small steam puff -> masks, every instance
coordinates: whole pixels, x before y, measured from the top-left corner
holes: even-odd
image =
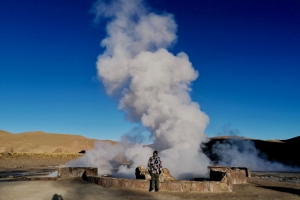
[[[189,93],[191,91],[190,84],[198,77],[198,73],[194,70],[186,54],[182,52],[175,55],[165,50],[176,41],[176,32],[177,26],[172,15],[168,14],[157,15],[148,11],[141,0],[117,0],[107,4],[101,0],[93,5],[97,20],[102,17],[111,19],[107,26],[107,37],[103,39],[101,44],[105,49],[104,53],[98,57],[97,66],[98,73],[109,95],[114,97],[121,96],[119,100],[119,109],[124,111],[127,119],[133,122],[140,123],[149,130],[154,141],[153,147],[158,151],[163,163],[163,167],[168,167],[176,178],[191,178],[197,175],[205,175],[210,161],[201,151],[200,144],[208,140],[203,132],[209,121],[208,115],[200,111],[200,106],[191,100]],[[79,159],[76,164],[82,164],[82,166],[98,166],[101,174],[105,170],[111,172],[114,167],[121,163],[117,161],[116,156],[123,155],[132,165],[131,169],[122,165],[115,175],[134,176],[134,169],[139,165],[146,165],[149,158],[154,150],[137,143],[130,145],[121,144],[112,146],[99,142],[94,150],[88,151],[86,155]]]
[[[135,167],[141,164],[135,165],[129,168],[125,165],[121,165],[128,160],[132,163],[147,163],[148,159],[147,155],[152,155],[152,149],[141,144],[131,144],[126,141],[121,142],[116,144],[112,144],[108,142],[100,141],[96,141],[94,149],[87,151],[86,154],[78,159],[67,163],[67,166],[86,167],[98,167],[98,174],[114,174],[115,177],[133,178],[135,174]]]

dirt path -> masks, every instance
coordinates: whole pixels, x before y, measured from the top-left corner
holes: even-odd
[[[234,185],[234,191],[230,193],[198,193],[194,192],[190,193],[174,192],[165,192],[151,193],[147,191],[139,190],[115,189],[117,188],[107,189],[100,186],[88,183],[83,181],[79,178],[74,178],[70,179],[55,181],[24,181],[4,182],[0,182],[0,200],[58,200],[60,196],[64,200],[90,200],[97,199],[114,200],[123,199],[127,200],[131,199],[136,200],[140,199],[142,200],[151,199],[155,200],[184,199],[199,199],[218,200],[222,199],[227,200],[237,200],[242,199],[251,200],[255,199],[260,200],[268,199],[275,200],[300,200],[300,184],[287,182],[272,181],[268,181],[255,178],[250,178],[248,184]]]

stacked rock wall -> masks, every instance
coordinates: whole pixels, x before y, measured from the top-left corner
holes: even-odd
[[[249,168],[241,167],[232,167],[214,166],[208,166],[208,167],[210,170],[210,179],[214,181],[219,181],[223,179],[226,174],[230,175],[232,180],[232,184],[236,184],[247,183],[247,177],[250,177],[250,170]]]
[[[75,177],[92,176],[97,176],[98,174],[98,169],[96,168],[78,167],[66,167],[62,168],[59,168],[58,171],[58,178],[64,178]]]
[[[250,170],[246,168],[233,168],[229,167],[209,166],[211,179],[208,181],[180,181],[171,176],[169,170],[165,168],[160,176],[160,191],[172,191],[189,192],[193,191],[202,192],[231,192],[233,188],[233,184],[247,183],[246,177],[250,176]],[[60,168],[58,171],[58,178],[78,177],[82,177],[86,181],[99,185],[106,188],[121,188],[136,189],[149,190],[150,184],[149,174],[145,168],[141,167],[136,168],[136,179],[115,178],[98,176],[97,168],[71,167],[64,168]],[[164,175],[161,177],[162,173]]]
[[[206,181],[201,182],[197,181],[168,181],[170,182],[166,182],[160,183],[160,190],[163,191],[170,191],[189,192],[193,191],[204,192],[231,192],[233,188],[228,185],[228,182]],[[110,187],[119,188],[140,189],[145,190],[149,190],[150,182],[149,180],[140,180],[128,179],[118,178],[104,177],[100,177],[88,176],[87,181],[101,186],[107,188],[112,188]]]

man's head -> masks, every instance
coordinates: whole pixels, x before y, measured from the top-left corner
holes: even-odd
[[[153,153],[153,157],[156,157],[158,154],[159,153],[155,150]]]

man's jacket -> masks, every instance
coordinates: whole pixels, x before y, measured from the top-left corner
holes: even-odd
[[[157,156],[155,157],[150,157],[148,161],[148,170],[150,174],[159,174],[162,170],[162,163],[160,159],[161,158]]]

